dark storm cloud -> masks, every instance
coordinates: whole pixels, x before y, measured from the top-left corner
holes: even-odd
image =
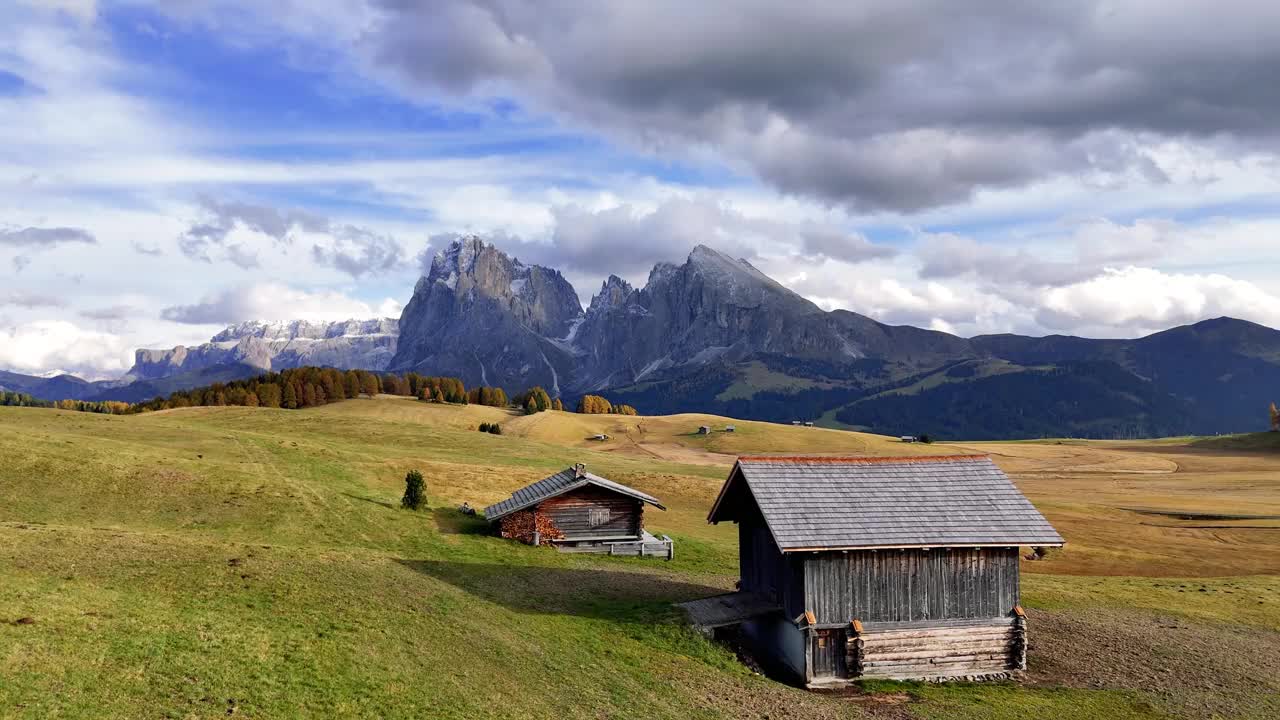
[[[859,209],[911,211],[966,200],[980,189],[1017,187],[1083,170],[1133,171],[1158,180],[1162,174],[1150,151],[1165,140],[1233,143],[1274,152],[1280,82],[1280,4],[1229,0],[1217,3],[1116,1],[955,3],[941,0],[782,3],[766,0],[717,3],[532,0],[382,0],[378,20],[360,40],[369,59],[411,90],[480,96],[513,96],[578,122],[654,147],[709,145],[778,188]]]

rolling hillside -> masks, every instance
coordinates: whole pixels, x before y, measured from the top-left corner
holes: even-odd
[[[161,717],[726,718],[767,715],[773,718],[1193,717],[1267,717],[1276,711],[1274,679],[1250,674],[1238,657],[1274,658],[1280,643],[1280,550],[1271,521],[1182,521],[1177,512],[1275,514],[1280,457],[1265,453],[1239,456],[1177,444],[1014,444],[918,447],[868,435],[694,416],[625,418],[547,413],[525,417],[501,410],[384,399],[348,401],[306,411],[197,407],[121,417],[25,408],[0,408],[0,640],[0,717],[135,718],[142,707]],[[835,696],[802,692],[750,673],[730,650],[685,628],[670,603],[728,590],[736,576],[736,530],[705,524],[705,513],[736,452],[992,452],[1068,538],[1065,551],[1026,566],[1023,601],[1032,611],[1032,677],[1025,685],[868,686],[866,693]],[[503,541],[452,508],[463,500],[481,506],[575,461],[661,497],[670,510],[646,515],[649,528],[677,538],[676,559],[669,563],[562,554]],[[416,466],[426,474],[431,510],[413,514],[397,507],[404,472]],[[1180,657],[1194,640],[1197,662],[1165,661],[1166,672],[1129,669],[1133,657]],[[733,435],[691,436],[693,426],[737,424]],[[477,433],[473,425],[497,420],[508,430],[502,437]],[[593,445],[584,434],[602,429],[616,437]],[[1156,516],[1123,509],[1129,505],[1171,513]]]

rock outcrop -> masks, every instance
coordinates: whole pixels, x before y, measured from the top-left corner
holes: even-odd
[[[141,349],[135,352],[135,363],[125,379],[138,380],[158,379],[221,365],[242,364],[267,370],[276,370],[307,365],[384,370],[395,352],[398,338],[398,324],[394,319],[385,319],[353,320],[334,322],[245,322],[231,326],[215,335],[210,342],[191,347],[179,346],[169,349]]]
[[[576,292],[558,271],[540,266],[526,266],[473,235],[452,243],[437,254],[427,275],[419,280],[399,322],[401,342],[390,366],[391,370],[458,376],[471,385],[493,385],[516,391],[540,384],[555,396],[564,390],[561,384],[573,376],[574,361],[562,338],[567,338],[583,314]]]

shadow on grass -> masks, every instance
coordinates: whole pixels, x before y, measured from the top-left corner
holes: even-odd
[[[474,515],[467,515],[455,508],[438,508],[433,513],[439,533],[447,535],[482,535],[489,533],[489,524],[481,517]]]
[[[648,623],[679,618],[681,613],[671,604],[723,593],[724,589],[681,581],[665,575],[624,571],[421,560],[398,560],[405,566],[514,611],[568,615],[628,622]]]
[[[357,500],[381,506],[390,509],[397,509],[401,506],[389,502],[366,497],[346,492],[343,492],[342,495]]]

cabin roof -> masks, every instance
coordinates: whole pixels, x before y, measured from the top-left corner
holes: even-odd
[[[739,521],[726,495],[748,489],[781,551],[964,546],[1063,545],[1062,537],[985,454],[886,458],[860,457],[739,457],[707,517],[710,522]]]
[[[484,511],[485,518],[491,522],[513,512],[527,508],[546,500],[586,486],[592,485],[621,494],[626,495],[664,510],[666,509],[657,499],[650,495],[583,470],[580,475],[576,468],[570,467],[546,478],[516,490],[510,498],[489,506]]]

